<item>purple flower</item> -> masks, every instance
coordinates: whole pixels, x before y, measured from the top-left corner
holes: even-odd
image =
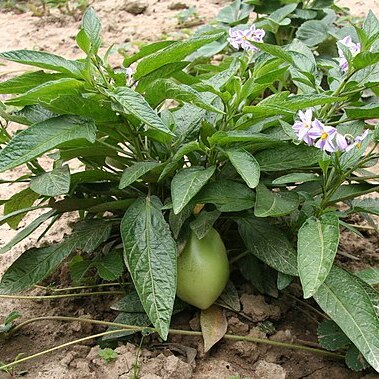
[[[254,52],[260,49],[254,46],[251,42],[263,42],[263,38],[265,35],[265,31],[262,29],[256,29],[256,25],[251,25],[249,29],[245,30],[237,30],[229,29],[229,36],[228,41],[234,48],[238,49],[241,47],[246,51],[250,51]]]
[[[346,150],[349,146],[349,140],[348,136],[344,135],[341,134],[337,132],[335,138],[337,149],[340,151],[346,151]]]
[[[355,139],[347,146],[346,151],[349,151],[356,147],[356,148],[360,148],[362,144],[362,142],[367,136],[369,132],[369,130],[367,129],[359,136],[355,137]]]
[[[298,139],[303,141],[309,145],[313,145],[313,140],[309,135],[309,131],[311,130],[313,113],[311,107],[304,112],[300,111],[298,113],[300,120],[296,121],[292,127]]]
[[[341,44],[347,47],[351,53],[353,57],[357,55],[361,50],[361,44],[352,42],[352,40],[351,36],[347,36],[341,40],[337,41]],[[344,54],[344,53],[340,47],[338,47],[338,52],[340,59],[339,64],[342,71],[346,72],[349,68],[349,64]]]
[[[337,132],[336,128],[329,126],[325,125],[316,118],[312,123],[312,127],[308,134],[310,138],[314,140],[318,139],[316,143],[315,142],[315,146],[322,150],[331,153],[337,151],[337,149],[333,143],[333,139],[335,138]]]

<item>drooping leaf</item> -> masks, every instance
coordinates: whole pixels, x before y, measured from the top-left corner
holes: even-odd
[[[68,193],[70,188],[70,172],[68,164],[63,166],[55,169],[50,172],[47,172],[40,175],[32,178],[30,184],[31,189],[38,194],[45,196],[51,196],[51,197]]]
[[[360,183],[358,184],[353,184],[341,185],[334,193],[331,198],[330,203],[335,203],[341,201],[349,200],[368,193],[372,193],[378,190],[379,186],[377,185],[366,183]],[[374,210],[375,212],[375,207]]]
[[[176,290],[176,244],[171,235],[169,227],[165,220],[161,211],[162,205],[157,197],[150,198],[140,198],[133,203],[126,212],[121,223],[121,232],[124,248],[124,258],[137,291],[146,313],[162,338],[166,340],[172,313]]]
[[[238,260],[239,269],[244,278],[250,282],[254,288],[262,294],[268,295],[272,297],[278,297],[278,292],[275,279],[275,271],[270,267],[264,263],[254,255],[250,254]]]
[[[303,289],[304,294],[304,298],[308,298],[315,294],[328,275],[333,263],[339,244],[339,218],[335,215],[329,214],[325,214],[318,218],[311,217],[307,219],[298,232],[298,266],[299,274]]]
[[[197,203],[201,203],[205,204],[209,203],[215,205],[220,212],[236,212],[252,208],[255,203],[255,193],[244,184],[229,180],[217,180],[217,181],[206,184],[194,199]]]
[[[175,214],[178,214],[188,203],[201,189],[208,181],[214,174],[216,167],[212,166],[205,169],[202,167],[193,167],[181,170],[176,174],[172,180],[171,185],[171,192],[173,204],[173,209]]]
[[[277,287],[280,291],[286,288],[290,285],[294,278],[293,276],[279,272],[278,271],[277,282]]]
[[[326,320],[318,325],[317,333],[320,345],[325,349],[332,351],[338,350],[343,348],[351,344],[351,342],[347,336],[343,332],[339,326],[332,320]]]
[[[108,90],[108,95],[121,106],[125,113],[128,113],[134,116],[152,128],[160,131],[166,134],[170,135],[174,135],[163,122],[161,119],[151,107],[141,94],[138,93],[128,87],[118,87],[112,92]]]
[[[217,305],[219,305],[225,308],[233,310],[237,312],[240,312],[241,308],[239,297],[237,290],[231,281],[228,281],[228,282],[224,290],[220,296],[217,300]]]
[[[244,150],[228,150],[227,153],[229,159],[232,164],[250,188],[254,188],[258,185],[260,176],[260,168],[258,163],[254,157],[248,152]]]
[[[221,214],[221,212],[217,210],[212,211],[208,212],[204,210],[203,210],[194,221],[191,222],[190,225],[191,230],[195,233],[198,239],[202,239],[208,232],[213,226],[216,221]]]
[[[287,238],[283,231],[272,225],[271,225],[265,220],[258,219],[254,217],[245,217],[237,219],[239,233],[247,249],[261,260],[278,271],[294,276],[298,276],[297,265],[297,258],[295,250]]]
[[[14,246],[20,242],[28,236],[42,224],[50,218],[55,214],[55,210],[51,210],[43,214],[34,220],[26,226],[14,237],[5,245],[1,248],[0,249],[0,254],[2,254],[8,251]]]
[[[149,162],[146,161],[142,162],[137,162],[135,163],[131,166],[126,169],[123,173],[120,180],[119,188],[122,189],[127,187],[131,184],[156,167],[160,165],[160,163],[156,162]]]
[[[17,211],[24,209],[30,208],[38,198],[40,196],[29,188],[25,188],[25,189],[18,192],[13,195],[4,205],[4,214],[5,216]],[[26,213],[21,213],[19,214],[7,219],[7,223],[12,229],[16,229],[21,221],[24,217]]]
[[[52,54],[44,52],[31,50],[14,50],[16,51],[11,51],[0,53],[0,57],[7,60],[16,62],[47,69],[63,73],[67,74],[66,75],[75,77],[82,78],[85,67],[84,63],[77,61],[68,60],[62,57]]]
[[[193,204],[189,203],[177,214],[176,215],[172,209],[171,208],[169,215],[169,224],[172,232],[175,239],[177,239],[183,226],[187,219],[191,216],[193,208]]]
[[[285,215],[289,214],[298,208],[299,204],[299,195],[295,192],[276,192],[270,191],[267,187],[262,184],[259,184],[256,189],[256,201],[254,211],[254,215],[257,217],[276,217]]]
[[[15,135],[11,141],[0,152],[0,172],[2,172],[18,166],[31,160],[56,147],[65,142],[81,139],[85,139],[92,143],[96,140],[96,128],[93,122],[88,120],[67,116],[61,116],[50,119],[35,124]]]
[[[61,243],[41,248],[32,248],[23,253],[8,269],[4,274],[0,283],[0,293],[9,294],[17,293],[27,289],[33,285],[38,283],[52,273],[57,266],[76,249],[86,252],[93,252],[100,244],[108,239],[111,231],[111,223],[100,220],[92,220],[87,223],[81,223],[75,228],[74,232]]]
[[[200,314],[200,319],[201,329],[204,341],[204,352],[209,351],[225,334],[227,330],[228,323],[225,315],[223,309],[217,305],[213,305],[206,310],[202,310]]]
[[[379,371],[379,320],[374,307],[367,292],[359,279],[352,274],[340,268],[333,266],[327,278],[314,295],[315,300],[327,315],[331,317],[346,335],[351,340],[371,366],[377,371]]]

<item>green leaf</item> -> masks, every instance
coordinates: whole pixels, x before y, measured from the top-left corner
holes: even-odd
[[[262,171],[277,171],[301,168],[311,166],[317,164],[322,157],[322,153],[319,149],[301,145],[288,145],[265,150],[256,154],[255,157],[259,164]]]
[[[242,142],[252,144],[256,143],[257,144],[266,144],[264,143],[271,144],[269,143],[275,144],[282,143],[278,139],[262,133],[253,133],[245,131],[234,132],[228,132],[218,131],[208,138],[209,143],[212,145],[217,145],[221,146]]]
[[[316,301],[326,314],[332,318],[341,329],[360,351],[369,364],[377,371],[379,371],[379,320],[374,307],[367,292],[359,279],[352,274],[340,268],[333,266],[327,278],[314,296]]]
[[[228,281],[228,282],[224,290],[220,296],[217,300],[217,304],[223,307],[234,311],[239,312],[241,311],[241,306],[238,293],[232,281]]]
[[[108,95],[118,103],[123,108],[124,112],[130,114],[134,116],[154,129],[161,131],[169,135],[174,135],[163,122],[153,109],[152,109],[143,96],[138,93],[127,87],[117,87],[114,92],[108,91]]]
[[[121,177],[120,182],[119,188],[122,189],[127,187],[131,184],[156,167],[160,165],[160,163],[156,162],[150,162],[146,161],[144,162],[137,162],[135,163],[124,171]]]
[[[294,277],[290,275],[285,274],[280,272],[278,272],[277,281],[277,286],[278,290],[282,291],[283,290],[289,286],[293,280]]]
[[[81,139],[85,139],[93,143],[96,138],[96,127],[92,121],[66,116],[60,116],[35,124],[15,135],[11,141],[0,152],[0,172],[14,168],[35,158],[67,141]]]
[[[372,193],[379,190],[379,186],[366,183],[358,183],[360,184],[355,184],[341,185],[332,196],[331,199],[330,204],[336,203],[340,201],[343,201],[356,198],[357,197],[368,193]]]
[[[258,185],[260,176],[260,169],[259,165],[254,156],[245,150],[238,150],[235,149],[231,150],[227,150],[226,152],[229,159],[232,164],[250,188],[254,188]]]
[[[304,183],[314,181],[319,181],[321,177],[316,174],[308,173],[294,173],[292,174],[288,174],[280,177],[272,181],[273,186],[274,185],[280,185],[294,183]]]
[[[49,172],[44,173],[31,179],[30,186],[31,189],[38,194],[51,197],[68,193],[70,188],[70,171],[68,165],[64,165]]]
[[[176,244],[171,235],[169,227],[165,220],[161,211],[161,203],[157,197],[150,198],[141,198],[135,201],[125,213],[121,223],[121,232],[124,248],[124,258],[145,311],[163,339],[167,338],[176,292]]]
[[[357,69],[361,69],[370,66],[379,62],[379,53],[368,52],[366,51],[367,52],[362,52],[358,54],[354,57],[352,62],[353,66]]]
[[[372,10],[369,10],[368,14],[365,20],[363,25],[363,29],[366,33],[369,38],[376,36],[377,38],[377,33],[379,33],[379,22]]]
[[[204,33],[182,41],[178,41],[148,56],[139,63],[137,67],[134,79],[137,80],[157,69],[169,63],[180,61],[203,45],[210,43],[224,36],[225,32],[213,32],[209,33]]]
[[[24,209],[30,208],[39,197],[39,195],[31,190],[30,188],[26,188],[16,193],[5,203],[4,208],[4,214],[5,216],[17,211]],[[26,213],[21,213],[12,217],[7,220],[8,225],[13,229],[17,229],[20,222],[24,217]]]
[[[47,100],[48,101],[52,98],[56,97],[58,92],[61,95],[74,95],[84,88],[84,82],[78,80],[73,78],[63,78],[54,81],[46,82],[38,86],[33,88],[27,92],[17,97],[7,100],[7,105],[21,106],[37,104]]]
[[[223,114],[224,112],[214,106],[209,102],[206,99],[203,95],[191,87],[187,85],[183,84],[178,84],[171,79],[161,79],[153,81],[146,91],[146,96],[148,100],[152,99],[154,104],[159,104],[162,100],[171,99],[188,103],[192,104],[201,108],[209,111],[218,113]]]
[[[369,367],[369,365],[360,352],[355,346],[351,346],[347,351],[345,355],[345,362],[349,369],[356,371],[361,371]]]
[[[274,192],[270,190],[265,186],[263,184],[259,184],[256,189],[256,202],[254,210],[254,215],[257,217],[276,217],[283,216],[289,214],[298,208],[300,202],[298,194],[295,192]]]
[[[379,268],[371,267],[362,270],[354,273],[357,276],[362,280],[372,286],[377,285],[379,284]]]
[[[361,106],[357,107],[346,107],[345,110],[347,116],[352,119],[363,119],[378,118],[379,116],[379,104],[375,102],[364,105],[363,103]]]
[[[99,276],[104,280],[111,281],[117,280],[121,276],[123,272],[125,267],[122,258],[122,256],[118,250],[111,250],[109,253],[96,259],[95,266],[98,271]]]
[[[308,298],[315,294],[328,275],[333,263],[338,248],[339,240],[339,218],[335,215],[325,214],[318,219],[313,217],[307,219],[298,232],[298,266],[299,274],[303,289],[304,294],[304,298]]]
[[[59,72],[75,77],[82,78],[85,70],[85,64],[81,62],[77,61],[68,60],[62,57],[49,53],[31,50],[16,50],[12,51],[0,53],[0,57],[7,60],[16,62],[47,69]]]
[[[343,332],[337,324],[332,320],[325,320],[320,323],[317,330],[317,333],[320,345],[325,349],[332,351],[338,350],[346,347],[352,343],[347,336]]]
[[[288,52],[284,50],[281,46],[268,44],[264,43],[254,42],[256,43],[252,43],[259,48],[261,50],[275,57],[279,58],[285,62],[292,64],[294,63],[292,55]]]
[[[316,46],[325,41],[329,36],[328,30],[328,26],[325,22],[318,20],[310,20],[303,23],[298,29],[296,33],[296,37],[305,44],[310,47]]]
[[[178,214],[189,202],[201,189],[208,181],[214,174],[216,167],[212,166],[205,169],[202,167],[192,167],[185,169],[183,169],[176,174],[172,180],[171,185],[171,192],[173,204],[173,210],[175,214]]]
[[[128,325],[137,326],[144,326],[148,327],[151,323],[148,316],[144,313],[133,313],[121,312],[114,320],[113,322]],[[116,340],[133,334],[137,331],[129,330],[125,329],[125,330],[120,332],[109,335],[102,338],[103,341],[109,341]],[[108,331],[120,329],[120,328],[116,326],[112,326],[107,329]]]
[[[167,162],[162,172],[159,177],[158,181],[161,181],[171,174],[175,171],[179,163],[182,161],[183,157],[194,151],[198,150],[202,150],[197,141],[191,141],[181,146],[175,153]]]
[[[43,214],[34,220],[26,226],[10,241],[0,249],[0,254],[2,254],[8,251],[14,246],[20,242],[28,236],[38,228],[38,227],[55,214],[55,210],[51,210]]]
[[[132,291],[128,293],[110,307],[113,310],[122,312],[135,313],[143,313],[144,309],[139,297],[138,293],[136,291],[132,290]]]
[[[87,223],[81,223],[77,225],[73,233],[69,236],[61,243],[41,248],[32,248],[23,253],[8,269],[4,274],[0,283],[0,293],[7,294],[17,293],[27,289],[41,281],[53,272],[60,263],[74,251],[78,249],[88,253],[93,251],[103,242],[109,238],[111,230],[111,223],[100,220],[92,220]]]
[[[202,239],[208,232],[213,226],[214,224],[221,214],[221,212],[217,210],[216,210],[209,212],[203,210],[197,217],[195,220],[190,223],[190,227],[193,232],[194,232],[198,239]]]
[[[95,11],[92,7],[88,7],[86,11],[83,16],[82,24],[81,26],[89,40],[91,44],[91,50],[96,54],[101,44],[101,24],[100,20],[97,16]]]
[[[278,292],[276,287],[275,278],[275,273],[273,269],[264,263],[255,256],[250,254],[238,260],[239,269],[244,278],[250,282],[254,288],[258,290],[260,293],[268,295],[272,297],[278,297]]]
[[[367,213],[374,214],[379,216],[379,198],[367,198],[365,199],[357,199],[353,200],[351,204],[352,206],[352,212],[362,212]]]
[[[216,18],[217,21],[223,23],[233,26],[238,24],[243,23],[243,21],[249,17],[250,13],[253,9],[253,6],[244,3],[240,0],[236,0],[229,5],[225,7],[220,10]]]
[[[193,208],[193,203],[192,205],[191,202],[185,206],[182,211],[177,214],[174,213],[172,209],[170,210],[169,217],[169,224],[173,235],[175,239],[178,239],[178,237],[181,231],[182,227],[188,218],[191,216]]]
[[[237,219],[239,233],[247,249],[253,254],[268,265],[278,271],[293,276],[298,276],[297,265],[297,259],[296,252],[283,231],[274,226],[269,224],[266,220],[262,220],[251,217],[245,217]]]
[[[36,71],[34,72],[28,72],[19,76],[17,76],[6,81],[0,82],[0,94],[17,94],[25,92],[30,90],[44,83],[58,80],[63,78],[64,76],[63,74],[55,73],[56,74],[48,73],[41,71]]]
[[[29,125],[35,124],[57,116],[57,115],[45,108],[40,105],[33,105],[24,107],[19,111],[15,112],[11,115],[17,117],[17,122],[24,124]]]
[[[128,67],[133,63],[142,58],[165,48],[176,42],[174,41],[159,41],[147,45],[142,47],[141,47],[139,51],[133,55],[124,59],[123,64],[124,67]]]
[[[217,180],[217,181],[209,183],[203,187],[203,188],[193,200],[197,203],[201,203],[205,204],[209,203],[215,205],[220,212],[236,212],[252,208],[255,203],[255,193],[244,184],[229,180]]]

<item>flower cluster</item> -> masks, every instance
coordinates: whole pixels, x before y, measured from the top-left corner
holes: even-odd
[[[337,41],[341,44],[347,47],[351,53],[353,57],[357,55],[361,50],[361,44],[352,42],[352,40],[351,36],[347,36],[341,40]],[[342,71],[347,72],[349,67],[349,64],[342,49],[338,46],[338,53],[340,58],[339,60],[339,64]]]
[[[240,47],[246,51],[250,51],[254,52],[260,50],[251,43],[253,42],[263,42],[263,38],[265,35],[265,31],[262,29],[256,29],[256,25],[251,25],[249,29],[245,30],[237,30],[229,29],[229,36],[228,41],[234,48],[239,49]]]
[[[362,142],[368,135],[368,130],[365,130],[362,135],[355,137],[348,135],[343,135],[337,131],[336,127],[325,125],[317,119],[313,119],[313,114],[312,109],[307,109],[305,112],[299,111],[299,120],[296,121],[292,127],[298,139],[305,142],[308,146],[314,146],[326,152],[331,153],[338,151],[342,151],[343,152],[352,150],[355,147],[360,147]]]

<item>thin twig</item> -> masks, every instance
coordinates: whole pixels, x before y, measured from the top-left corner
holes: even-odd
[[[123,291],[100,291],[96,292],[87,292],[66,294],[54,295],[6,295],[0,294],[0,298],[5,298],[25,300],[43,300],[58,299],[65,298],[86,297],[96,295],[118,295],[125,294],[125,292]]]
[[[138,331],[145,331],[153,333],[157,332],[157,328],[138,326],[133,326],[119,323],[75,317],[57,316],[44,316],[42,317],[32,318],[21,323],[12,329],[9,333],[14,333],[21,328],[29,324],[34,322],[50,320],[51,321],[80,322],[115,327],[123,329]],[[229,340],[245,341],[255,343],[266,344],[277,347],[285,347],[285,348],[301,350],[316,354],[332,357],[338,359],[344,359],[344,356],[324,350],[311,347],[277,341],[247,336],[225,334],[223,338]],[[201,337],[203,332],[174,329],[169,329],[169,334],[197,336]]]

